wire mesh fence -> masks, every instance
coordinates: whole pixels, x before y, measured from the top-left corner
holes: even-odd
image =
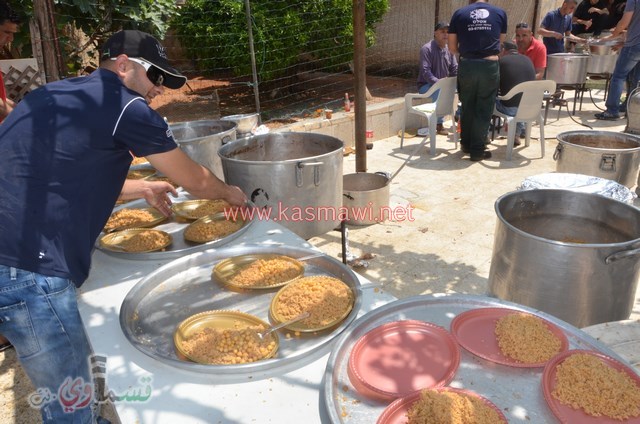
[[[151,104],[171,122],[217,118],[228,115],[260,112],[264,123],[284,123],[312,116],[321,116],[323,109],[344,110],[345,94],[353,101],[354,78],[352,73],[353,43],[352,0],[187,0],[173,3],[167,23],[155,25],[166,31],[161,37],[171,60],[190,80],[181,90],[168,90]],[[404,96],[405,92],[416,91],[419,47],[432,38],[434,25],[440,21],[448,21],[454,10],[467,4],[467,0],[367,0],[367,86],[372,102]],[[68,26],[86,26],[88,20],[98,20],[95,31],[82,37],[68,38],[62,50],[67,54],[87,46],[98,47],[111,30],[122,28],[138,28],[146,30],[157,16],[145,9],[147,1],[139,4],[141,19],[131,22],[133,13],[114,8],[115,1],[93,1],[65,0],[54,4],[52,18],[59,27],[63,21]],[[547,11],[535,8],[553,7],[553,3],[530,0],[517,1],[498,0],[491,2],[507,10],[511,39],[517,22],[533,22]],[[83,61],[95,61],[96,55],[88,49]],[[87,7],[71,9],[71,3],[83,3]],[[170,0],[160,0],[166,5]],[[82,69],[92,68],[83,64]]]

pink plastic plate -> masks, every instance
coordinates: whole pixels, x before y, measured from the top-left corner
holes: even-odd
[[[377,424],[407,424],[407,419],[406,414],[413,404],[420,399],[421,391],[419,391],[398,399],[391,403],[383,412],[377,420]],[[451,388],[452,387],[443,387],[431,389],[439,392],[446,391],[452,391],[463,395],[470,396],[480,399],[488,406],[495,410],[498,414],[502,423],[508,423],[504,415],[497,406],[485,398],[473,392],[467,390]]]
[[[610,424],[615,423],[636,424],[640,424],[640,417],[636,417],[621,421],[605,417],[595,417],[587,414],[581,409],[574,409],[568,405],[563,404],[551,394],[556,386],[556,376],[557,366],[572,355],[579,354],[587,354],[595,356],[602,360],[605,364],[617,370],[622,371],[629,375],[636,383],[640,388],[640,377],[633,370],[616,360],[608,356],[595,351],[583,350],[570,350],[557,355],[548,362],[543,371],[542,386],[544,397],[553,414],[564,424],[578,423],[583,424]]]
[[[427,322],[412,320],[405,320],[384,324],[368,332],[356,342],[351,352],[348,363],[348,376],[355,389],[363,395],[377,400],[388,401],[411,393],[419,389],[443,386],[452,380],[460,361],[460,353],[457,344],[449,332],[439,326]]]
[[[464,348],[475,355],[489,361],[514,367],[522,367],[527,368],[544,367],[548,361],[537,363],[523,363],[502,354],[495,333],[496,324],[499,319],[507,315],[515,313],[527,313],[521,311],[505,308],[479,308],[464,312],[455,317],[451,323],[451,332],[459,344]],[[540,318],[561,342],[560,352],[566,351],[569,345],[567,337],[561,329],[548,321]]]

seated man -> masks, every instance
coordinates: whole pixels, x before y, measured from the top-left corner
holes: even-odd
[[[545,45],[539,40],[534,37],[532,31],[527,23],[522,22],[517,24],[515,38],[519,54],[526,56],[532,61],[535,71],[537,80],[543,79],[547,64],[547,51]]]
[[[499,96],[505,95],[515,86],[520,83],[527,81],[532,81],[536,79],[536,74],[532,62],[525,56],[519,54],[517,46],[511,42],[504,42],[502,48],[499,61],[500,71],[500,79]],[[512,116],[516,115],[521,96],[519,95],[503,102],[496,98],[496,109],[505,115]],[[517,134],[521,139],[525,138],[525,123],[517,123]],[[514,145],[518,146],[520,143],[516,138]]]
[[[583,0],[578,6],[573,14],[572,21],[572,34],[577,35],[592,32],[594,36],[598,36],[605,27],[605,23],[608,17],[609,11],[605,0]]]
[[[434,39],[422,46],[420,53],[420,69],[417,83],[418,87],[418,92],[422,94],[426,93],[439,79],[457,75],[458,64],[455,57],[448,49],[448,32],[449,24],[441,22],[435,25]],[[442,118],[438,118],[437,133],[441,135],[447,135],[448,133],[443,127],[443,122]],[[438,93],[431,97],[434,101],[437,99]]]

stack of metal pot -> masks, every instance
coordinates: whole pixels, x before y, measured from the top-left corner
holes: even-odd
[[[587,73],[592,74],[611,74],[613,73],[618,56],[618,50],[614,50],[613,48],[618,42],[617,40],[605,41],[594,40],[588,42],[590,56],[587,68]]]

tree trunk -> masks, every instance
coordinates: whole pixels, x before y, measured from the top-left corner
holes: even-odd
[[[52,6],[49,0],[33,0],[34,16],[30,24],[31,30],[31,40],[33,51],[39,66],[44,66],[45,82],[55,81],[60,79],[60,71],[61,67],[54,20],[53,15]]]

